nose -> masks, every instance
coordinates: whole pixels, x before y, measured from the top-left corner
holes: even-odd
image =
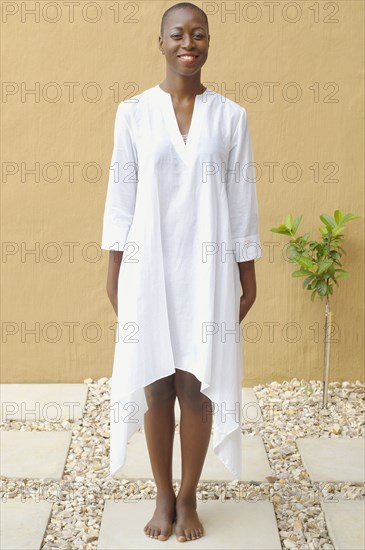
[[[182,47],[184,48],[191,49],[191,48],[193,45],[193,41],[190,35],[188,34],[189,35],[185,36],[184,43]]]

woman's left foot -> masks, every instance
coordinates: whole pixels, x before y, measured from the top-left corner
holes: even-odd
[[[204,533],[203,526],[200,521],[196,509],[196,497],[192,498],[183,498],[178,496],[176,500],[176,527],[175,531],[178,542],[183,542],[191,540],[195,540],[203,536]]]

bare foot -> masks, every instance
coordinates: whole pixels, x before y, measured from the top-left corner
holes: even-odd
[[[180,497],[178,495],[176,502],[176,513],[177,517],[176,524],[176,537],[179,542],[183,542],[200,538],[204,533],[203,526],[200,521],[196,509],[196,496],[192,498]]]
[[[175,519],[175,510],[176,496],[174,492],[170,494],[157,494],[155,511],[151,519],[144,528],[145,534],[150,537],[163,541],[168,540],[172,533],[172,524]]]

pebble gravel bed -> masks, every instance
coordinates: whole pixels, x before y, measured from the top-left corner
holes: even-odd
[[[325,517],[320,503],[348,499],[365,500],[365,489],[362,483],[312,483],[303,465],[295,440],[300,437],[364,437],[365,385],[360,382],[333,382],[329,384],[327,408],[322,409],[322,382],[315,380],[307,381],[294,378],[292,380],[258,385],[254,388],[262,414],[257,419],[245,418],[242,425],[243,435],[258,435],[262,437],[273,475],[266,478],[266,482],[240,482],[198,483],[197,499],[230,499],[250,501],[269,500],[274,507],[282,548],[303,550],[334,549],[326,527]],[[34,431],[72,430],[72,439],[62,480],[54,481],[47,479],[8,479],[1,477],[0,495],[3,501],[12,498],[46,500],[52,503],[52,513],[43,541],[42,550],[67,549],[96,550],[105,499],[121,499],[132,503],[142,499],[156,499],[156,487],[154,481],[135,481],[114,479],[108,473],[109,453],[110,377],[97,380],[87,379],[88,395],[82,418],[74,421],[48,422],[22,422],[11,420],[0,424],[1,429]],[[174,483],[176,494],[180,486]]]

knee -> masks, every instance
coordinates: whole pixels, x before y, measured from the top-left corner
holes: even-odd
[[[200,389],[201,385],[199,380],[197,380],[195,376],[190,373],[182,371],[177,375],[175,375],[175,389],[179,402],[185,404],[191,408],[200,410],[205,401],[209,399],[205,395],[201,393]]]
[[[160,379],[145,387],[144,389],[147,402],[149,407],[162,404],[170,400],[175,400],[176,396],[174,383],[173,379],[170,380]]]

